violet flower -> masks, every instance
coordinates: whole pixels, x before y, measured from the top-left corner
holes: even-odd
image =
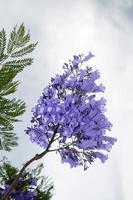
[[[112,147],[112,145],[116,142],[116,138],[106,136],[106,130],[110,131],[112,126],[105,115],[105,110],[106,100],[102,97],[98,99],[96,95],[104,92],[105,88],[102,84],[97,84],[97,79],[101,78],[98,70],[93,71],[91,67],[84,66],[85,61],[87,61],[94,56],[90,53],[86,56],[81,55],[75,56],[69,64],[65,63],[63,67],[65,72],[52,78],[50,84],[43,91],[42,95],[39,99],[37,105],[32,109],[33,117],[31,121],[33,125],[26,130],[26,133],[30,136],[30,140],[36,143],[45,149],[47,148],[53,135],[54,137],[53,142],[56,143],[57,148],[53,149],[51,143],[49,151],[55,151],[59,153],[63,162],[69,163],[71,167],[74,167],[82,165],[86,170],[88,166],[87,163],[92,163],[94,159],[99,158],[103,162],[109,157],[103,151],[108,151],[109,152]],[[55,130],[57,131],[55,134]]]

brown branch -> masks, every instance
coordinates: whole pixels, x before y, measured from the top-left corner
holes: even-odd
[[[37,154],[32,158],[24,164],[24,165],[21,169],[19,173],[8,189],[2,198],[2,200],[8,200],[10,194],[13,189],[15,189],[15,187],[16,187],[20,177],[21,177],[26,168],[33,162],[40,159],[46,154],[49,152],[49,147],[50,149],[51,145],[53,142],[58,129],[58,126],[57,126],[51,139],[46,149],[42,153],[38,154]]]
[[[56,149],[49,149],[48,152],[52,152],[62,150],[66,148],[71,146],[71,145],[75,144],[75,141],[71,142],[73,143],[69,143],[63,146]],[[54,141],[55,141],[55,140],[54,139]]]

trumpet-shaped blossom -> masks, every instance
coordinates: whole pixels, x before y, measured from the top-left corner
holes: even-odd
[[[51,80],[50,84],[44,88],[42,95],[39,99],[37,104],[32,110],[33,116],[31,121],[33,125],[26,130],[26,132],[29,136],[31,141],[36,143],[45,149],[48,148],[49,151],[57,151],[60,155],[63,163],[65,162],[69,163],[71,167],[75,167],[83,164],[85,170],[87,167],[87,162],[92,163],[95,158],[99,158],[103,162],[109,157],[103,152],[105,151],[109,152],[116,140],[117,139],[106,135],[106,130],[110,131],[112,126],[105,115],[105,110],[106,100],[102,97],[97,98],[97,93],[104,93],[105,88],[102,84],[98,84],[97,80],[100,78],[100,74],[98,70],[92,70],[92,68],[83,64],[94,56],[90,53],[86,56],[81,55],[77,56],[74,56],[72,61],[69,62],[69,64],[65,63],[63,67],[64,71],[61,75],[57,74]],[[52,145],[54,143],[56,144],[56,148],[52,150]]]

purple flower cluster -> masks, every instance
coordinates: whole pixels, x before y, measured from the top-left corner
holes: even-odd
[[[37,185],[37,180],[32,178],[33,179],[29,179],[28,182],[24,180],[26,179],[23,177],[21,178],[20,179],[16,189],[13,190],[10,194],[10,198],[16,200],[34,200],[37,195],[36,189],[35,189]],[[4,188],[0,188],[0,195],[2,195],[3,196],[10,186],[10,184],[5,184]]]
[[[104,114],[105,110],[106,100],[102,98],[97,99],[96,94],[100,92],[104,92],[105,88],[102,84],[97,84],[97,79],[99,79],[100,75],[98,70],[93,71],[91,67],[84,66],[84,62],[89,60],[93,56],[90,52],[89,55],[85,56],[81,55],[72,57],[74,59],[68,63],[70,64],[65,63],[63,67],[64,73],[60,75],[57,75],[53,78],[51,78],[51,83],[43,90],[43,94],[39,99],[37,105],[32,109],[33,117],[31,121],[33,124],[33,126],[27,129],[26,133],[30,136],[30,140],[36,143],[44,148],[49,148],[49,151],[53,151],[51,141],[57,145],[55,149],[61,156],[62,162],[68,162],[71,167],[75,167],[79,165],[83,165],[85,170],[87,167],[87,162],[92,163],[95,158],[99,158],[103,163],[108,157],[107,155],[103,154],[102,150],[110,151],[112,145],[116,142],[116,138],[106,136],[106,130],[111,130],[111,124],[108,120]]]

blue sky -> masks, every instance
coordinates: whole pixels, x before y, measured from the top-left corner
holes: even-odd
[[[20,146],[14,149],[11,154],[6,154],[18,168],[23,163],[30,158],[37,152],[41,152],[41,149],[34,144],[31,144],[28,138],[24,133],[24,129],[29,125],[31,114],[30,110],[36,103],[43,89],[49,82],[51,76],[62,71],[61,66],[75,54],[92,52],[95,56],[90,62],[90,64],[101,71],[101,80],[106,87],[105,96],[107,99],[107,116],[113,124],[113,128],[110,134],[118,138],[118,142],[113,148],[106,163],[102,164],[97,160],[85,173],[82,168],[70,169],[68,165],[61,164],[60,157],[54,154],[49,155],[44,159],[45,173],[53,177],[55,185],[55,194],[52,200],[79,200],[83,199],[102,200],[133,200],[133,192],[132,188],[133,182],[133,178],[132,171],[133,167],[132,144],[133,138],[132,129],[133,107],[133,83],[132,85],[133,63],[132,55],[133,49],[133,0],[92,0],[79,0],[75,1],[69,0],[37,0],[16,0],[12,1],[8,0],[0,0],[0,25],[2,30],[3,26],[8,32],[17,24],[24,22],[27,29],[30,29],[31,37],[32,41],[38,41],[38,45],[33,54],[34,60],[34,64],[18,76],[21,81],[16,97],[21,98],[27,103],[27,112],[22,116],[23,122],[16,125],[16,131],[19,137]]]

